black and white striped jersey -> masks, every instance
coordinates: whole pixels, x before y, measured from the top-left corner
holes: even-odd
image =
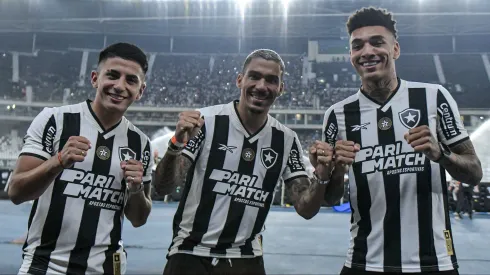
[[[104,130],[88,102],[54,108],[45,108],[34,120],[28,129],[21,155],[27,155],[46,160],[54,156],[63,148],[70,136],[83,136],[91,142],[92,147],[88,152],[83,162],[75,163],[73,167],[65,169],[39,198],[34,201],[28,224],[28,235],[23,250],[23,262],[19,274],[82,274],[86,273],[113,274],[115,264],[124,274],[126,263],[126,259],[121,238],[121,233],[124,216],[124,208],[127,198],[126,187],[120,162],[124,160],[135,159],[142,161],[145,170],[143,180],[145,184],[151,183],[151,170],[147,167],[154,161],[149,138],[123,117],[119,123],[110,129]]]
[[[256,134],[252,135],[244,128],[236,109],[237,102],[209,107],[200,110],[205,122],[197,136],[189,142],[182,154],[194,163],[188,174],[182,198],[174,218],[174,237],[169,249],[169,256],[179,252],[209,257],[244,258],[262,256],[261,233],[272,202],[275,186],[282,177],[285,181],[307,176],[302,159],[302,149],[295,132],[286,127],[270,116],[265,124]]]
[[[421,153],[415,153],[412,147],[404,140],[404,134],[414,127],[428,125],[433,135],[441,142],[450,146],[464,141],[469,138],[463,126],[456,103],[446,89],[439,85],[399,80],[397,91],[382,105],[361,91],[329,108],[325,113],[323,139],[333,145],[337,139],[353,141],[361,145],[361,150],[356,155],[355,161],[349,170],[351,214],[351,239],[346,262],[347,267],[379,272],[417,272],[451,270],[458,267],[452,240],[451,227],[448,209],[447,187],[444,169],[437,163],[432,162]]]

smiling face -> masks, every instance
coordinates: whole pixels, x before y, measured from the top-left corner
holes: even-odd
[[[237,87],[241,90],[240,104],[244,104],[247,110],[253,113],[260,114],[268,111],[270,107],[278,96],[282,93],[283,89],[282,74],[281,65],[273,60],[268,60],[258,57],[252,59],[243,73],[239,74],[237,80]]]
[[[98,71],[93,71],[91,77],[93,87],[96,88],[96,97],[94,101],[94,104],[101,107],[106,110],[119,113],[124,113],[133,102],[139,100],[143,94],[146,85],[144,82],[144,74],[140,65],[136,62],[117,57],[111,57],[102,62],[99,65]]]
[[[389,30],[382,26],[369,26],[359,28],[353,31],[350,37],[350,58],[352,64],[358,73],[362,80],[373,81],[377,81],[381,79],[390,78],[395,74],[395,60],[400,56],[400,47],[394,36]]]

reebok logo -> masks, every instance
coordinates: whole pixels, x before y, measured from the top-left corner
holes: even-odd
[[[230,146],[222,144],[219,144],[218,150],[227,151],[231,153],[234,153],[233,149],[234,150],[238,148],[235,146]]]
[[[351,128],[352,128],[351,130],[352,132],[356,131],[360,131],[362,129],[367,129],[367,127],[365,126],[370,125],[370,122],[366,122],[368,123],[364,123],[360,125],[352,125]]]

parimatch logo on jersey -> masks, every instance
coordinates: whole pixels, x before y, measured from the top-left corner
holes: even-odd
[[[376,171],[385,171],[386,175],[393,175],[407,173],[415,173],[424,171],[426,158],[422,153],[410,152],[402,152],[402,142],[396,142],[395,144],[383,145],[362,148],[356,155],[355,163],[361,163],[362,167],[362,174],[372,173]]]
[[[257,207],[263,207],[270,193],[266,192],[256,185],[257,180],[257,176],[251,176],[230,171],[217,169],[214,169],[210,175],[209,179],[217,181],[213,191],[220,194],[232,196],[234,201]]]
[[[64,195],[77,198],[82,198],[85,200],[90,200],[89,205],[110,210],[121,210],[124,203],[125,192],[121,192],[121,190],[112,188],[114,181],[114,176],[99,175],[81,170],[71,169],[65,169],[59,179],[67,182],[64,192]]]

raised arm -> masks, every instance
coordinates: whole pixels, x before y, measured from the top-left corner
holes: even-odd
[[[154,182],[155,190],[159,195],[166,195],[172,193],[176,186],[183,186],[185,182],[185,178],[192,164],[196,159],[198,155],[205,138],[205,128],[204,121],[199,111],[187,111],[181,113],[176,128],[175,136],[171,139],[166,153],[158,165],[156,169]]]

